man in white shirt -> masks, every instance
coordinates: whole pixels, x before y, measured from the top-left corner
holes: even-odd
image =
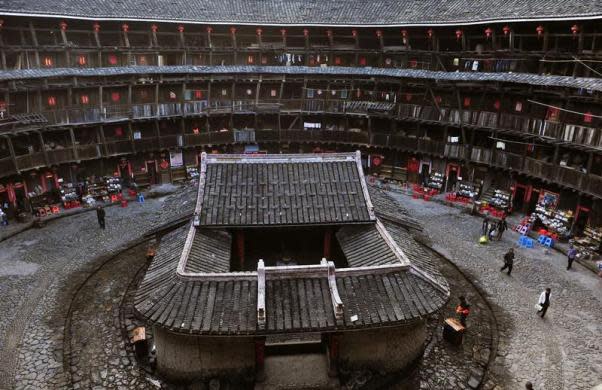
[[[544,317],[550,304],[550,298],[551,290],[550,288],[546,288],[540,295],[538,303],[539,304],[541,308],[538,312],[542,319]]]

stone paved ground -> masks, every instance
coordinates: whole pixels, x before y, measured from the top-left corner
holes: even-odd
[[[130,203],[129,208],[112,207],[106,209],[107,230],[99,230],[94,211],[50,222],[41,230],[31,229],[0,243],[0,314],[0,385],[1,389],[20,388],[65,388],[69,383],[69,379],[63,369],[63,337],[68,299],[62,294],[68,294],[74,278],[83,279],[90,272],[85,268],[92,266],[91,262],[120,250],[126,245],[156,225],[161,218],[162,222],[170,216],[157,216],[163,199],[147,200],[144,204]],[[99,337],[91,328],[89,337]]]
[[[477,245],[481,221],[458,210],[437,203],[411,199],[406,195],[393,194],[424,226],[433,242],[435,248],[445,254],[487,294],[487,299],[494,307],[500,333],[499,346],[487,388],[508,389],[521,389],[527,380],[533,381],[536,389],[558,390],[563,389],[589,389],[602,383],[602,352],[600,348],[600,336],[602,332],[602,279],[577,264],[572,271],[566,271],[566,258],[553,251],[547,253],[540,247],[533,249],[518,249],[512,277],[500,272],[503,254],[519,239],[515,232],[507,232],[502,241],[483,246]],[[546,287],[552,288],[551,306],[544,320],[536,315],[534,307],[540,293]]]

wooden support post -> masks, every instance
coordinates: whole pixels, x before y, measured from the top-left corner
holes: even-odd
[[[255,353],[256,375],[256,379],[259,383],[265,379],[265,338],[257,338],[255,341]]]
[[[331,248],[332,234],[332,230],[329,228],[327,228],[324,233],[323,250],[323,257],[327,259],[330,259],[331,255]]]
[[[329,334],[327,337],[328,353],[328,367],[329,371],[328,375],[331,377],[336,377],[338,373],[339,344],[337,336],[333,334]]]
[[[237,254],[239,261],[239,263],[240,271],[244,271],[245,261],[245,239],[244,232],[242,231],[237,231],[236,234],[236,244]]]

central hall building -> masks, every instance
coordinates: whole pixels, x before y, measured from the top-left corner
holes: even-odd
[[[449,297],[449,287],[424,249],[420,248],[405,228],[415,223],[400,210],[388,195],[367,185],[358,153],[282,155],[202,155],[197,199],[190,223],[163,236],[158,249],[137,292],[135,308],[153,329],[159,374],[172,380],[185,381],[219,376],[251,378],[262,371],[265,356],[271,341],[312,337],[320,341],[332,374],[342,367],[375,369],[382,373],[399,373],[411,368],[422,356],[426,334],[425,317],[440,310]]]

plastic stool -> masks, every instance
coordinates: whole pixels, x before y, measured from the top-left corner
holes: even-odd
[[[144,203],[145,199],[144,201],[144,195],[141,193],[139,193],[137,197],[138,202],[140,203]]]
[[[39,208],[38,211],[39,216],[41,217],[45,217],[47,214],[45,209],[43,208]]]
[[[543,245],[544,245],[544,241],[549,237],[547,237],[544,235],[540,235],[538,239],[538,242]]]
[[[554,243],[551,237],[545,237],[545,239],[543,243],[542,244],[547,247],[552,248],[554,244]]]
[[[525,236],[528,230],[528,226],[526,225],[521,226],[518,230],[518,231],[521,235]]]
[[[124,199],[122,199],[121,202],[121,206],[122,208],[126,208],[128,205],[128,201]]]

